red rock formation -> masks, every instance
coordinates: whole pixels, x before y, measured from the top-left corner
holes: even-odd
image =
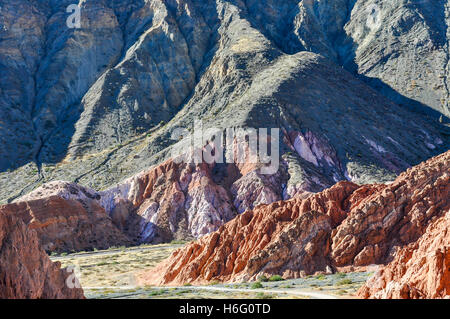
[[[126,230],[127,234],[138,242],[148,242],[157,243],[170,241],[175,238],[180,239],[199,237],[217,229],[225,222],[236,216],[236,212],[234,208],[228,192],[214,181],[212,177],[212,166],[205,164],[199,164],[179,163],[169,160],[142,173],[107,191],[101,193],[101,204],[109,211],[115,223],[121,228]]]
[[[199,164],[182,162],[178,163],[174,160],[169,160],[127,180],[113,188],[99,193],[99,202],[109,213],[116,225],[139,243],[144,242],[158,243],[170,241],[174,239],[188,239],[197,238],[216,230],[222,225],[232,219],[239,213],[260,203],[269,203],[281,199],[281,191],[282,177],[278,174],[267,176],[258,174],[256,165],[212,164],[203,163]]]
[[[374,276],[370,278],[362,288],[358,291],[358,295],[363,298],[389,299],[450,298],[450,210],[446,215],[435,220],[428,227],[425,234],[416,242],[409,245],[399,251],[392,262],[384,268],[380,269]]]
[[[79,200],[67,199],[57,196],[44,197],[45,198],[9,204],[0,207],[0,212],[17,216],[31,228],[35,230],[40,240],[42,247],[47,251],[54,251],[58,252],[67,251],[78,251],[96,248],[101,249],[105,249],[109,247],[130,244],[131,242],[127,237],[114,226],[111,219],[97,202],[92,200]]]
[[[384,263],[390,261],[397,248],[417,240],[424,232],[431,219],[439,216],[450,209],[450,151],[431,159],[401,174],[393,183],[388,185],[378,192],[373,192],[352,209],[347,219],[333,231],[332,256],[337,266],[343,266],[351,264],[358,266]]]
[[[257,206],[254,210],[247,211],[215,232],[175,252],[172,256],[150,272],[143,274],[142,282],[154,284],[175,284],[213,280],[234,281],[253,279],[260,274],[281,274],[285,277],[295,277],[320,271],[326,271],[338,266],[365,265],[389,261],[396,249],[418,239],[424,232],[432,218],[437,218],[450,209],[450,151],[415,167],[400,175],[395,182],[389,185],[368,185],[360,187],[350,182],[341,182],[329,189],[317,194],[313,194],[306,198],[296,198],[286,201]]]
[[[86,203],[98,210],[104,209],[111,218],[115,226],[129,238],[139,244],[143,242],[152,243],[168,242],[174,239],[190,239],[197,238],[216,230],[222,225],[232,219],[239,213],[262,203],[270,203],[281,199],[281,186],[284,182],[282,174],[264,175],[258,173],[258,164],[197,164],[168,160],[128,179],[110,189],[100,192],[72,183],[58,181],[47,183],[19,199],[18,202],[29,202],[35,200],[48,200],[49,197],[56,196],[68,201]],[[124,236],[117,236],[120,240]],[[18,209],[19,206],[10,208]]]
[[[182,249],[177,251],[154,271],[144,276],[143,280],[159,284],[171,283],[175,284],[189,282],[204,281],[216,279],[229,280],[251,279],[261,272],[270,274],[282,272],[286,276],[300,276],[302,272],[307,273],[311,272],[318,268],[323,269],[331,265],[326,247],[330,247],[330,238],[331,230],[346,217],[345,207],[352,204],[351,194],[359,187],[351,182],[343,182],[322,193],[312,195],[304,200],[297,198],[282,202],[278,202],[268,205],[261,205],[252,210],[247,211],[232,221],[223,226],[216,232],[204,237]]]
[[[25,299],[34,298],[55,299],[68,298],[73,299],[84,298],[82,288],[71,287],[66,283],[74,284],[75,280],[74,275],[60,268],[60,263],[55,263],[51,262],[39,243],[36,231],[28,227],[18,218],[10,213],[0,212],[0,299],[11,298]]]

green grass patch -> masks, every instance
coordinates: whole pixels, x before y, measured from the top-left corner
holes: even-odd
[[[282,281],[285,280],[279,275],[275,275],[271,276],[268,280],[271,282]]]
[[[270,280],[264,275],[262,275],[258,277],[258,281],[262,282],[266,282]]]
[[[251,289],[260,289],[264,287],[261,282],[257,281],[259,282],[255,282],[251,285]]]
[[[148,296],[158,296],[163,295],[168,292],[166,291],[168,290],[156,290],[149,292]]]

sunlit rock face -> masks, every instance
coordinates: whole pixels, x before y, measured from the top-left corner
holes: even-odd
[[[243,230],[251,219],[262,233],[258,247],[247,246],[241,257],[225,250],[218,253],[230,257],[228,264],[206,263],[204,273],[188,276],[171,273],[174,281],[216,278],[234,279],[254,276],[262,270],[296,269],[285,276],[297,276],[319,269],[390,261],[399,247],[417,240],[436,211],[428,209],[429,201],[415,201],[407,216],[396,203],[405,204],[403,196],[416,196],[416,184],[399,185],[399,195],[391,187],[401,172],[449,150],[448,1],[302,0],[195,1],[191,0],[88,0],[80,2],[80,26],[73,27],[66,21],[76,13],[67,12],[70,0],[0,0],[0,200],[3,210],[16,215],[35,231],[44,249],[51,251],[81,250],[133,244],[166,242],[176,239],[212,240],[205,253],[210,255],[216,231],[227,229],[239,221]],[[200,119],[204,129],[253,128],[279,129],[278,165],[276,171],[265,175],[255,163],[196,163],[175,161],[173,132],[179,127],[191,133]],[[371,226],[358,220],[365,214],[386,231],[377,237],[369,231]],[[276,254],[276,250],[292,252],[298,262],[283,259]],[[269,221],[249,218],[260,211],[273,218]],[[291,204],[286,211],[275,204],[283,200]],[[428,197],[441,196],[423,188]],[[359,200],[368,206],[357,211]],[[399,220],[412,221],[409,228]],[[406,180],[421,180],[415,174]]]
[[[130,245],[132,242],[113,223],[113,221],[95,199],[87,198],[80,196],[81,198],[73,199],[78,196],[73,191],[77,189],[74,185],[70,185],[69,192],[71,192],[72,199],[67,199],[61,196],[55,195],[51,195],[36,199],[27,200],[0,206],[0,212],[2,212],[14,215],[20,219],[31,229],[35,230],[39,238],[42,248],[49,252],[62,252],[81,251],[97,249],[105,249],[114,246]],[[46,189],[48,191],[51,186],[57,186],[60,191],[62,186],[52,182],[52,185]]]
[[[168,259],[142,276],[141,281],[148,284],[163,284],[204,283],[212,280],[233,281],[252,280],[263,274],[267,276],[281,275],[285,278],[296,278],[321,272],[337,271],[349,266],[358,267],[392,262],[381,275],[368,282],[367,288],[360,293],[365,296],[403,296],[442,297],[448,293],[448,234],[447,227],[450,208],[450,151],[405,171],[391,185],[377,184],[359,186],[350,182],[341,182],[324,191],[304,197],[259,206],[242,214],[216,231],[175,251]],[[431,277],[424,278],[427,268],[432,272]],[[371,285],[380,282],[384,284],[377,288]],[[439,280],[431,286],[432,278]],[[441,230],[439,237],[432,236]]]
[[[87,0],[80,4],[80,29],[67,25],[69,1],[40,0],[32,2],[1,0],[0,50],[2,76],[0,82],[0,171],[0,201],[8,202],[27,194],[46,182],[65,180],[98,190],[105,190],[149,168],[170,159],[171,135],[176,127],[192,129],[195,120],[203,120],[205,127],[279,128],[281,132],[280,159],[289,175],[278,173],[283,178],[254,176],[249,187],[249,176],[237,184],[229,194],[239,213],[251,207],[249,200],[259,201],[258,196],[235,194],[246,188],[260,191],[262,185],[272,185],[260,195],[266,201],[286,199],[299,193],[320,191],[342,180],[363,183],[392,181],[401,171],[448,149],[447,60],[447,7],[445,1],[431,1],[428,6],[419,1],[331,1],[291,0],[287,1],[159,0],[143,1]]]
[[[418,241],[403,248],[397,253],[393,261],[384,268],[375,273],[358,292],[358,295],[363,298],[384,299],[419,299],[450,298],[450,210],[445,215],[435,220],[427,227],[426,231]]]
[[[266,204],[281,199],[281,184],[286,182],[281,174],[276,175],[263,175],[257,166],[247,166],[239,168],[234,164],[195,164],[169,160],[134,176],[109,189],[100,192],[72,183],[58,181],[45,184],[11,204],[5,205],[3,209],[22,215],[28,221],[35,218],[34,224],[43,225],[42,234],[50,251],[59,248],[79,250],[86,247],[87,243],[76,236],[69,236],[70,231],[75,231],[80,219],[89,222],[95,235],[84,233],[85,238],[95,239],[97,246],[116,246],[120,244],[127,244],[131,241],[138,244],[167,242],[176,239],[187,239],[198,238],[215,230],[244,211],[261,204]],[[59,228],[67,230],[67,241],[62,240],[63,235],[57,233]],[[53,240],[58,238],[63,247],[53,247]],[[51,219],[55,222],[44,222]],[[49,231],[51,226],[53,233]]]

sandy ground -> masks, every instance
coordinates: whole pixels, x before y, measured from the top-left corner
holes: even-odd
[[[64,267],[74,267],[87,298],[132,298],[137,299],[160,298],[182,299],[199,298],[225,298],[229,299],[238,298],[253,298],[268,299],[272,298],[293,299],[303,299],[307,298],[320,299],[353,298],[356,291],[367,279],[371,272],[340,273],[329,275],[310,276],[298,279],[252,283],[222,284],[214,282],[207,286],[194,286],[188,285],[180,287],[140,287],[136,285],[135,275],[146,269],[152,268],[171,254],[176,249],[183,246],[179,243],[174,244],[151,245],[127,248],[123,247],[103,251],[85,252],[61,256],[51,256],[52,260],[61,262]]]

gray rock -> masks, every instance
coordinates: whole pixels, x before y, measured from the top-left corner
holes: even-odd
[[[345,178],[359,183],[388,181],[408,167],[448,149],[449,131],[434,115],[449,116],[447,83],[448,65],[447,5],[445,1],[355,1],[267,0],[231,1],[155,0],[149,1],[87,0],[82,3],[82,29],[68,29],[65,24],[67,1],[16,1],[0,0],[0,116],[0,201],[8,201],[26,194],[45,182],[64,180],[103,190],[170,157],[171,146],[176,142],[169,138],[175,127],[192,129],[195,119],[203,119],[205,127],[276,127],[282,129],[282,175],[287,177],[264,180],[247,177],[235,185],[234,201],[239,198],[239,189],[259,189],[258,185],[270,184],[271,190],[265,197],[275,200],[290,197],[301,191],[317,191]]]

